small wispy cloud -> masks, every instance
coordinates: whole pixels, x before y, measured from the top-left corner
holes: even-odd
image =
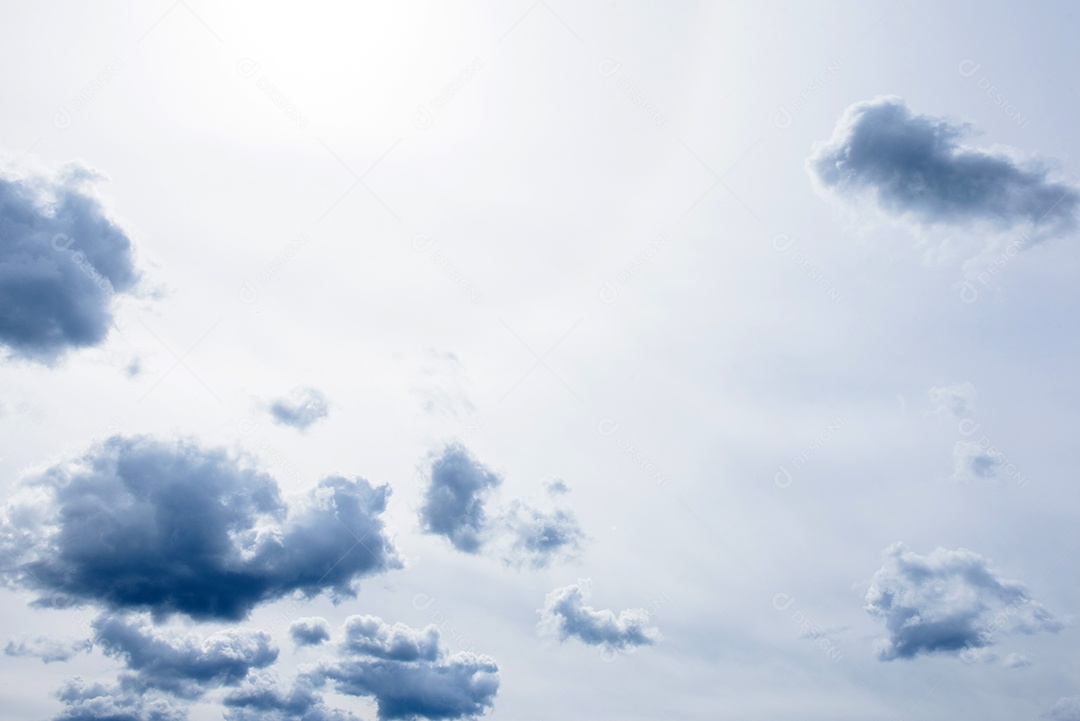
[[[276,423],[301,430],[305,430],[318,421],[327,417],[329,413],[329,402],[325,395],[319,390],[309,387],[297,387],[286,396],[273,400],[270,405],[269,412]]]

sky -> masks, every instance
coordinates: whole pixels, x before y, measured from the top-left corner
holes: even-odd
[[[737,719],[821,721],[1079,721],[1080,515],[1072,437],[1078,418],[1080,182],[1074,5],[1063,2],[570,3],[554,0],[501,3],[5,2],[0,37],[0,718],[69,721],[498,719]]]

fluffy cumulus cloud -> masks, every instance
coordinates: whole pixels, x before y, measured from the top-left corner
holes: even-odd
[[[344,623],[345,640],[340,644],[337,657],[321,663],[309,676],[317,685],[331,681],[338,692],[349,695],[374,698],[380,719],[458,719],[478,716],[490,709],[499,686],[497,663],[489,657],[463,651],[449,656],[441,646],[438,629],[432,625],[424,629],[415,629],[399,624],[391,626],[374,616],[352,616]]]
[[[430,625],[421,630],[399,623],[390,626],[377,617],[356,615],[348,618],[344,625],[345,638],[341,647],[351,655],[369,656],[381,659],[398,661],[437,660],[440,653],[439,643],[440,635],[436,626]]]
[[[329,412],[329,404],[325,395],[317,389],[308,387],[299,387],[292,390],[288,396],[272,401],[269,409],[272,417],[276,423],[299,429],[305,430],[316,422],[326,417]]]
[[[1013,632],[1031,634],[1042,631],[1057,632],[1063,625],[1045,607],[1030,598],[1021,582],[1001,578],[989,567],[986,559],[971,551],[938,549],[922,557],[898,543],[885,549],[883,566],[874,574],[866,598],[865,610],[872,616],[884,622],[889,635],[877,643],[876,652],[880,660],[912,658],[920,654],[937,653],[953,654],[972,660],[983,657],[987,649],[996,643],[1001,635]]]
[[[900,98],[889,96],[854,104],[843,113],[830,140],[816,143],[806,167],[819,187],[849,199],[869,192],[884,211],[929,225],[941,223],[961,226],[983,221],[1002,229],[1020,227],[1051,235],[1064,233],[1074,228],[1080,195],[1073,186],[1052,180],[1047,162],[1036,161],[1023,162],[998,151],[971,148],[960,143],[971,128],[937,117],[914,114]]]
[[[307,679],[301,677],[287,690],[280,686],[275,678],[267,674],[252,673],[243,687],[226,695],[223,702],[226,709],[224,717],[227,721],[357,721],[356,717],[348,712],[329,708],[324,705],[322,698]]]
[[[211,634],[205,639],[195,634],[178,636],[157,630],[144,620],[104,615],[94,621],[95,640],[105,654],[122,660],[139,686],[166,691],[181,698],[196,699],[213,687],[237,685],[253,669],[262,669],[274,663],[278,657],[278,650],[267,633],[253,630],[231,629]]]
[[[445,536],[459,550],[473,554],[488,550],[511,565],[543,568],[558,560],[569,560],[576,557],[586,537],[570,507],[553,502],[557,497],[568,492],[570,488],[560,479],[546,481],[547,503],[542,507],[521,499],[514,499],[501,509],[491,510],[492,495],[502,482],[501,477],[481,463],[460,444],[451,444],[433,460],[424,503],[420,511],[420,522],[426,532]]]
[[[417,380],[413,387],[413,392],[419,399],[423,410],[430,414],[447,416],[460,419],[468,417],[475,411],[475,407],[465,391],[470,384],[465,368],[458,357],[454,353],[440,351],[430,347],[417,361],[416,370]]]
[[[588,604],[591,591],[591,580],[579,579],[578,583],[555,589],[547,594],[543,608],[538,611],[541,617],[539,628],[542,632],[554,634],[561,640],[575,638],[589,645],[602,646],[611,651],[619,651],[639,646],[653,645],[661,639],[658,628],[648,625],[650,613],[645,609],[626,609],[617,614],[608,609],[596,610]]]
[[[93,446],[83,457],[51,468],[24,481],[23,490],[9,506],[0,528],[0,544],[9,563],[2,569],[5,580],[39,592],[36,604],[53,608],[93,602],[115,610],[149,610],[159,618],[178,611],[196,619],[241,619],[256,605],[297,591],[311,597],[327,590],[337,597],[354,597],[358,578],[401,565],[381,519],[390,490],[385,486],[373,487],[363,478],[326,477],[296,503],[284,503],[274,478],[243,466],[221,449],[206,449],[190,442],[167,442],[147,437],[115,437]]]
[[[113,684],[87,683],[79,677],[67,682],[55,695],[64,705],[64,709],[53,721],[185,721],[188,717],[186,704],[179,703],[163,694],[145,689],[134,683],[117,683]]]
[[[487,518],[484,506],[487,494],[501,483],[501,478],[481,463],[465,448],[459,444],[450,444],[432,463],[430,479],[420,511],[421,525],[426,532],[444,536],[459,550],[469,553],[477,553],[481,549]]]
[[[0,169],[0,343],[12,356],[50,363],[70,349],[96,345],[105,340],[112,323],[112,308],[115,295],[133,290],[138,280],[129,236],[105,212],[93,189],[100,176],[82,166],[70,165],[52,177]]]
[[[298,619],[289,626],[289,634],[296,646],[311,646],[318,645],[330,639],[330,627],[326,619],[319,617],[308,617]]]
[[[138,721],[185,719],[194,702],[215,698],[208,693],[223,686],[230,689],[221,699],[226,721],[283,721],[297,719],[304,721],[357,721],[351,713],[328,708],[310,680],[302,675],[287,689],[279,686],[273,674],[263,670],[277,661],[278,653],[267,633],[258,630],[228,629],[203,637],[193,633],[179,634],[160,630],[141,618],[134,619],[106,614],[94,621],[95,640],[107,655],[122,660],[125,669],[115,682],[87,684],[77,678],[67,683],[58,694],[66,709],[56,720],[88,719]]]
[[[62,640],[41,636],[22,635],[9,641],[4,649],[4,653],[9,656],[20,657],[35,657],[40,659],[45,663],[67,661],[74,656],[81,653],[87,653],[92,650],[93,646],[92,642],[86,639],[70,640]]]

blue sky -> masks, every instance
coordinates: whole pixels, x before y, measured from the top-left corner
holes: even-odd
[[[0,717],[15,719],[717,719],[1080,719],[1075,633],[1080,512],[1073,484],[1080,318],[1075,312],[1080,173],[1072,110],[1075,10],[1069,3],[725,3],[309,4],[8,3],[0,35],[0,405],[1,557]]]

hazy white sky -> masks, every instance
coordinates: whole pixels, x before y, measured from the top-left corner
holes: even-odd
[[[6,498],[0,717],[106,719],[139,688],[192,719],[221,719],[226,700],[273,677],[283,690],[313,678],[322,716],[458,718],[471,712],[422,706],[430,684],[449,683],[494,719],[1033,719],[1080,720],[1075,616],[1080,533],[1071,433],[1076,425],[1078,152],[1073,123],[1076,9],[1070,3],[592,3],[178,3],[4,3],[0,28],[0,434],[0,474]],[[249,499],[259,522],[221,538],[257,549],[285,538],[285,552],[233,615],[192,610],[205,599],[136,602],[111,575],[118,565],[80,566],[114,524],[162,528],[167,514],[226,533],[186,505],[210,498],[209,510]],[[305,583],[302,548],[336,549],[325,477],[387,485],[385,509],[351,484],[334,503],[353,493],[389,550],[354,568],[359,593],[333,601],[327,577]],[[107,457],[130,463],[151,486],[201,454],[225,448],[224,466],[201,466],[144,508],[105,493]],[[182,665],[179,636],[213,634],[253,654],[233,677]],[[221,569],[202,556],[185,578],[166,539],[131,556],[161,562],[148,584],[195,584]],[[340,679],[349,663],[392,664],[382,690],[351,693]],[[279,486],[283,506],[262,506],[239,490],[260,484],[235,468],[257,468]],[[437,646],[439,663],[471,658],[471,687],[422,655]],[[84,324],[46,342],[33,334],[66,312]],[[76,676],[114,689],[62,698],[56,692]],[[407,638],[422,659],[403,662],[388,649]],[[31,606],[48,591],[64,594],[66,608]],[[143,667],[120,637],[149,648]],[[279,649],[273,663],[258,660],[262,642]],[[350,662],[359,637],[372,659]],[[440,627],[439,641],[419,640],[429,623]],[[140,276],[129,288],[111,263]]]

